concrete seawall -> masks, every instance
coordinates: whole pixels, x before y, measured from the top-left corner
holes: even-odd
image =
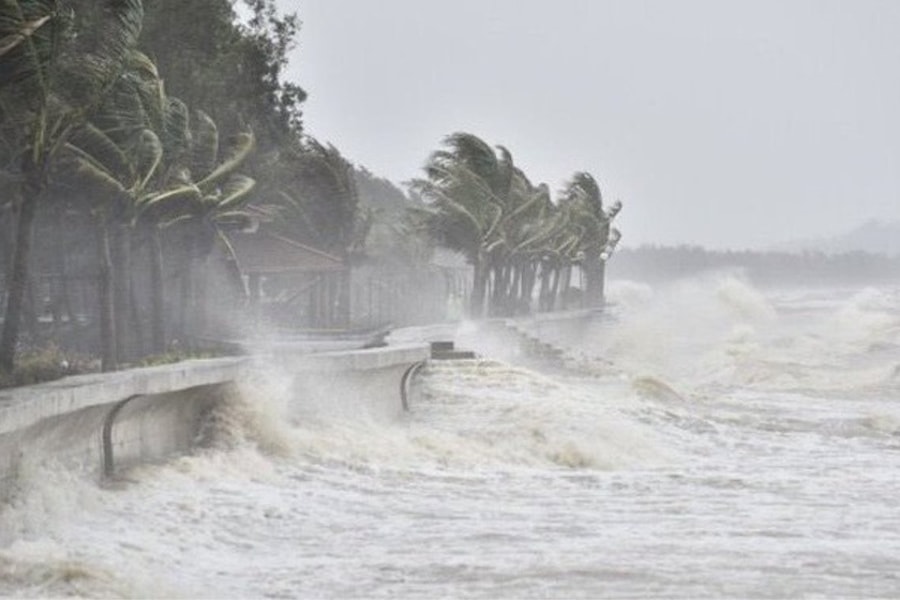
[[[172,454],[189,450],[196,442],[205,416],[218,404],[240,394],[240,383],[273,369],[292,380],[291,412],[302,414],[305,410],[362,411],[385,419],[395,417],[402,411],[401,378],[406,369],[429,356],[427,344],[413,344],[404,346],[312,354],[304,353],[304,348],[281,347],[277,355],[185,361],[181,363],[102,374],[82,375],[37,385],[0,391],[0,501],[12,490],[18,473],[30,463],[54,462],[100,475],[112,475],[115,470],[140,462],[159,460]]]
[[[375,349],[356,352],[337,352],[297,355],[286,353],[279,356],[279,367],[294,376],[292,397],[298,399],[290,405],[295,416],[301,416],[304,411],[338,415],[344,414],[385,420],[397,418],[404,409],[400,389],[403,373],[412,365],[429,357],[428,345],[420,343],[394,347],[389,349]]]

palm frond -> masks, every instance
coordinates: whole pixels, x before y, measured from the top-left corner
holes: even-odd
[[[21,23],[17,31],[5,34],[0,40],[0,58],[27,40],[39,28],[49,21],[52,15],[46,14],[30,21]]]
[[[219,142],[218,128],[212,118],[203,111],[199,110],[195,112],[192,130],[192,143],[191,170],[196,178],[204,178],[213,171],[218,160]]]
[[[219,164],[210,172],[197,182],[198,186],[202,187],[210,185],[225,176],[230,174],[241,165],[253,149],[255,142],[254,136],[248,132],[237,134],[235,143],[230,150],[231,152],[229,156]]]
[[[218,211],[227,211],[232,210],[237,206],[247,201],[249,194],[256,184],[255,180],[249,177],[242,175],[232,175],[222,190],[222,196],[218,199],[217,208]]]

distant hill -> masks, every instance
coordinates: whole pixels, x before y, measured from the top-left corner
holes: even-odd
[[[777,250],[794,252],[811,251],[819,251],[831,254],[836,254],[859,251],[890,256],[900,256],[900,221],[887,222],[876,220],[870,220],[844,234],[827,238],[822,238],[792,241],[778,246]]]

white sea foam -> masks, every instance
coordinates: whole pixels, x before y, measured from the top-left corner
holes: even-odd
[[[28,597],[526,597],[890,597],[896,594],[900,533],[896,509],[900,478],[897,466],[900,380],[896,322],[900,300],[892,291],[870,290],[829,299],[821,292],[770,297],[732,275],[649,291],[635,286],[619,295],[618,316],[590,331],[588,349],[603,364],[582,374],[546,374],[491,359],[432,363],[416,378],[411,412],[391,424],[355,412],[296,411],[290,382],[276,372],[250,383],[249,402],[231,401],[211,419],[203,446],[190,456],[134,469],[112,487],[48,465],[26,468],[12,501],[0,509],[0,595]]]

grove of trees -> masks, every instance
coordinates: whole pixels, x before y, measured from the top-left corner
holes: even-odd
[[[281,14],[269,0],[0,0],[0,267],[3,277],[3,325],[0,337],[0,372],[12,372],[23,350],[51,341],[96,354],[105,370],[164,352],[211,327],[208,307],[228,289],[239,299],[247,293],[237,268],[217,274],[210,267],[211,254],[230,251],[229,233],[241,230],[268,230],[337,257],[348,268],[324,281],[332,291],[321,311],[329,326],[349,324],[354,295],[353,267],[366,266],[372,295],[372,273],[395,269],[391,285],[414,287],[429,277],[428,256],[436,245],[461,253],[474,271],[468,304],[471,316],[504,315],[563,307],[570,299],[573,268],[585,275],[584,306],[597,306],[602,300],[605,262],[620,237],[610,224],[621,205],[604,206],[596,180],[588,173],[576,173],[554,201],[546,184],[534,185],[514,163],[510,152],[466,133],[452,133],[426,163],[424,177],[411,183],[409,194],[347,161],[336,148],[304,134],[302,105],[307,93],[282,77],[288,54],[296,43],[301,23],[296,14]]]
[[[603,297],[604,264],[620,238],[619,232],[611,227],[611,222],[622,206],[617,202],[605,209],[597,181],[587,172],[576,172],[554,203],[547,184],[534,185],[514,163],[511,152],[502,146],[495,149],[476,136],[468,133],[455,133],[444,139],[444,148],[433,153],[425,167],[425,177],[412,182],[412,188],[425,202],[414,210],[414,219],[422,230],[437,243],[461,253],[474,268],[474,280],[469,301],[469,313],[474,316],[506,316],[531,312],[537,286],[537,308],[542,311],[565,307],[565,294],[570,289],[573,267],[581,267],[586,279],[584,306],[600,307]]]

